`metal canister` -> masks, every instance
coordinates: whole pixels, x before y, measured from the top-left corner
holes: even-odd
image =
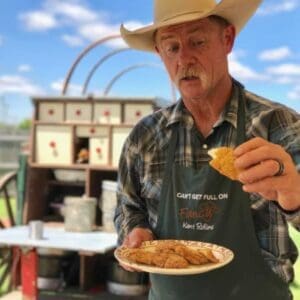
[[[29,222],[29,238],[32,239],[38,240],[43,238],[43,222],[39,220],[33,220]]]
[[[66,231],[79,232],[89,232],[94,229],[96,213],[96,198],[88,197],[84,196],[82,197],[65,197],[64,202],[65,206],[64,215],[64,223]]]
[[[117,188],[117,182],[108,180],[103,180],[102,183],[102,192],[101,197],[100,206],[102,213],[102,225],[104,230],[107,231],[111,232],[115,231],[114,222],[113,223],[114,214],[117,202],[117,198],[116,194]]]

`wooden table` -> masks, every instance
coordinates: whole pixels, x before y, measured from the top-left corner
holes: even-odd
[[[84,256],[88,256],[94,254],[103,254],[115,248],[117,243],[117,237],[116,233],[111,233],[96,231],[83,233],[73,232],[66,232],[62,226],[44,226],[43,239],[29,239],[29,226],[16,226],[6,229],[0,230],[0,245],[20,248],[21,258],[21,278],[23,299],[33,300],[38,299],[37,279],[38,275],[38,260],[37,249],[40,248],[57,249],[75,251]],[[84,285],[83,280],[80,280],[80,285]]]

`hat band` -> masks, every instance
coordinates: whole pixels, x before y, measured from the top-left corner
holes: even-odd
[[[158,20],[155,22],[166,22],[173,19],[184,16],[184,15],[197,14],[205,14],[204,11],[189,11],[191,12],[178,13],[180,14],[173,15],[170,17],[162,19],[164,20],[158,21]]]

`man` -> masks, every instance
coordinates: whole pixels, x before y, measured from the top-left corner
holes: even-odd
[[[197,275],[173,276],[150,274],[151,286],[149,299],[191,299],[286,300],[292,298],[287,285],[293,280],[293,264],[297,257],[297,250],[288,235],[287,222],[291,222],[300,230],[300,120],[299,115],[286,107],[269,101],[244,90],[243,86],[229,75],[227,55],[231,52],[236,36],[260,4],[260,0],[223,0],[217,4],[212,0],[155,0],[155,23],[132,32],[121,27],[121,35],[130,47],[147,51],[156,51],[160,56],[168,72],[181,94],[178,102],[147,117],[137,124],[125,143],[120,161],[119,172],[118,204],[115,221],[119,236],[119,242],[128,247],[137,247],[144,241],[155,239],[175,239],[203,241],[218,244],[233,250],[235,256],[233,261],[223,268]],[[234,146],[235,166],[239,171],[239,181],[232,181],[209,167],[207,150],[220,146]],[[215,207],[209,218],[200,213],[208,204]],[[204,197],[182,197],[178,195],[208,195]],[[187,209],[192,214],[182,214]]]

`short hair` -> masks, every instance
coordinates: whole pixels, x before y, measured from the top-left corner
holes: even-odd
[[[220,25],[222,28],[226,28],[228,26],[232,24],[226,19],[220,16],[216,15],[212,15],[208,16],[208,17],[211,21],[216,23]],[[153,32],[153,41],[155,42],[156,39],[157,29]]]
[[[212,15],[208,17],[211,21],[218,23],[221,27],[225,28],[230,25],[232,24],[226,19],[220,16],[216,15]]]

